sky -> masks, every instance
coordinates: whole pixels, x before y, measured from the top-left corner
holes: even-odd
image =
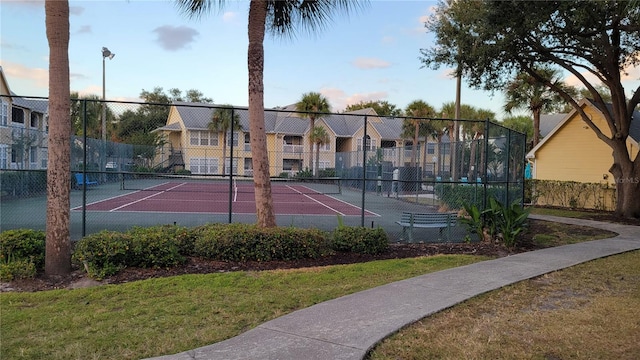
[[[156,87],[198,90],[218,104],[248,105],[246,64],[248,1],[226,1],[224,9],[196,19],[190,18],[179,11],[174,1],[124,0],[90,1],[70,1],[70,43],[69,50],[71,90],[84,94],[102,95],[103,47],[107,47],[116,57],[104,60],[106,100],[140,101],[139,95],[143,89],[149,91]],[[339,15],[324,29],[313,34],[299,32],[292,38],[265,37],[264,104],[268,108],[296,103],[307,91],[319,92],[328,99],[333,111],[342,111],[347,105],[370,100],[385,100],[403,109],[413,100],[421,99],[438,109],[445,103],[455,101],[456,83],[449,68],[434,70],[422,67],[419,49],[434,46],[434,37],[425,30],[424,23],[436,5],[436,1],[371,0],[368,7],[348,16]],[[11,90],[21,96],[48,96],[48,43],[46,38],[44,2],[32,0],[0,0],[0,61]],[[502,110],[504,99],[502,94],[470,89],[463,80],[461,103],[493,111],[499,120],[507,115]]]

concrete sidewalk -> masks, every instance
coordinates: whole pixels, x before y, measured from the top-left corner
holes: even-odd
[[[311,306],[267,322],[236,337],[214,344],[177,354],[153,358],[158,360],[251,359],[307,360],[346,359],[362,359],[376,343],[409,324],[480,294],[514,283],[595,259],[634,250],[640,249],[640,227],[598,222],[587,220],[531,215],[530,218],[600,228],[618,233],[618,237],[534,251],[432,273],[388,284]]]

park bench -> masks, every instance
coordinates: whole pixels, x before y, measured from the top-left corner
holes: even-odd
[[[450,231],[452,227],[456,226],[457,218],[457,213],[419,213],[403,212],[400,221],[395,222],[403,227],[402,238],[403,240],[405,238],[404,234],[408,233],[408,242],[413,242],[413,228],[439,228],[439,239],[441,239],[444,228],[447,230],[447,239],[450,240]]]
[[[90,180],[88,176],[85,177],[84,174],[80,173],[76,173],[74,174],[76,182],[78,188],[80,188],[84,185],[88,186],[92,185],[96,185],[99,183],[96,181]]]

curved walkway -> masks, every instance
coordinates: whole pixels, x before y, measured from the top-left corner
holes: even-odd
[[[598,222],[594,221],[546,216],[530,215],[535,219],[595,227],[615,232],[620,235],[612,238],[556,247],[523,253],[428,274],[388,284],[311,306],[267,322],[236,337],[214,344],[177,354],[153,358],[157,360],[252,359],[306,360],[347,359],[362,359],[376,343],[409,324],[480,294],[511,284],[602,257],[640,249],[640,227]]]

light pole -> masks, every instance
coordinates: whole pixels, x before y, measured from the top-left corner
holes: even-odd
[[[102,64],[102,75],[103,79],[102,96],[103,103],[102,104],[103,107],[102,112],[102,140],[106,146],[106,95],[105,76],[105,58],[114,59],[112,58],[116,55],[107,48],[103,46],[102,51],[102,55],[103,59]]]

